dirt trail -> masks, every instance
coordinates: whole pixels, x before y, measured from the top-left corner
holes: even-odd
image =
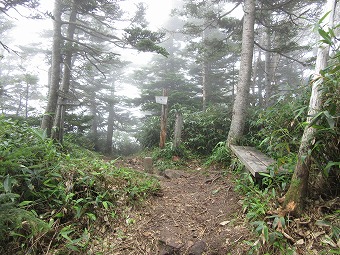
[[[101,254],[131,255],[135,254],[142,255],[191,254],[195,255],[206,254],[212,255],[239,254],[245,254],[249,248],[242,241],[247,240],[251,235],[242,218],[242,208],[239,202],[240,198],[233,190],[233,185],[229,178],[221,175],[219,171],[198,170],[187,172],[176,170],[169,170],[167,174],[169,178],[161,178],[162,196],[150,198],[141,208],[125,211],[126,222],[112,228],[112,233],[108,234],[101,246]]]

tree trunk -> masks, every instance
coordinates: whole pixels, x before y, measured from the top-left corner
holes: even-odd
[[[29,84],[27,80],[26,81],[26,88],[25,95],[26,93],[25,98],[25,119],[29,118],[28,117],[28,108],[29,92]]]
[[[16,112],[16,116],[19,116],[20,114],[20,113],[22,106],[22,97],[23,99],[22,93],[20,93],[19,98],[19,102]]]
[[[284,205],[287,211],[297,215],[299,215],[303,212],[305,199],[308,194],[308,181],[311,162],[311,152],[313,145],[316,131],[313,127],[308,125],[305,129],[301,140],[296,167],[292,178],[290,187],[285,196]],[[326,69],[329,52],[329,45],[323,44],[318,48],[315,72],[313,79],[312,91],[309,104],[307,123],[311,123],[313,117],[320,111],[321,107],[322,90],[321,88],[323,80],[320,71]],[[325,13],[330,11],[329,18],[328,27],[333,27],[336,0],[328,0],[325,9]]]
[[[64,63],[63,76],[61,88],[61,91],[65,93],[62,94],[68,94],[70,86],[71,74],[72,67],[73,45],[72,41],[74,37],[76,26],[75,24],[77,15],[77,11],[78,1],[74,0],[72,4],[72,7],[69,20],[70,24],[68,25],[67,38],[71,40],[65,44],[65,56]],[[53,138],[58,141],[62,144],[63,143],[64,123],[64,119],[66,112],[66,106],[64,98],[59,97],[60,102],[57,107],[56,118],[55,116],[54,124],[55,128],[52,133]]]
[[[100,147],[99,145],[98,126],[98,121],[97,106],[95,98],[96,98],[96,93],[92,93],[92,99],[89,106],[92,117],[93,116],[91,128],[92,141],[94,145],[94,149],[95,151],[99,151]]]
[[[254,43],[254,34],[255,12],[255,0],[245,0],[245,6],[244,12],[245,12],[243,24],[242,42],[241,61],[240,68],[239,79],[237,87],[237,91],[234,103],[232,119],[227,141],[228,144],[236,144],[243,134],[245,125],[248,102],[251,74]]]
[[[112,82],[113,86],[111,92],[111,98],[112,102],[109,103],[108,108],[108,114],[109,112],[107,123],[107,130],[106,143],[106,147],[105,149],[107,154],[111,155],[113,151],[112,144],[113,135],[114,127],[114,87],[114,81]]]
[[[257,100],[255,99],[258,99],[258,105],[261,106],[262,106],[262,88],[261,81],[257,82],[257,76],[261,60],[261,57],[262,51],[259,47],[258,54],[258,55],[254,63],[253,74],[252,73],[253,79],[253,92],[255,100],[256,102]],[[263,40],[263,37],[262,36],[260,43],[261,45]],[[257,97],[259,98],[255,98],[257,93]],[[256,90],[257,87],[257,92]]]
[[[183,117],[181,113],[180,112],[176,112],[175,128],[174,131],[174,143],[173,141],[174,148],[178,148],[180,145],[181,141],[181,137],[183,125]]]
[[[203,113],[207,110],[210,98],[211,91],[210,78],[211,66],[208,53],[203,53],[202,70],[202,92],[203,96],[202,100],[203,108]],[[209,38],[211,31],[212,30],[207,27],[203,32],[202,34],[202,38],[203,44],[205,48],[209,47]]]
[[[271,52],[270,53],[271,46],[271,42],[269,28],[265,28],[264,36],[265,38],[265,45],[268,50],[266,51],[265,52],[265,87],[264,85],[266,93],[265,96],[265,106],[268,107],[269,105],[270,98],[272,95],[271,79],[269,78],[271,77],[270,70]]]
[[[266,28],[265,39],[266,43],[265,44],[268,51],[265,52],[265,85],[266,95],[265,99],[266,107],[268,107],[272,105],[273,104],[273,100],[272,96],[274,95],[275,89],[274,81],[275,73],[280,57],[280,55],[269,51],[272,47],[271,39],[270,37],[269,28]]]
[[[51,136],[52,127],[53,123],[53,117],[56,111],[57,105],[59,84],[60,80],[60,75],[61,67],[60,69],[61,57],[61,42],[62,44],[61,28],[62,0],[55,0],[54,6],[53,17],[53,32],[54,30],[53,37],[52,54],[51,75],[50,84],[49,88],[48,101],[42,121],[41,127],[46,133],[47,137]]]
[[[107,127],[106,146],[106,153],[110,155],[112,154],[113,150],[112,143],[114,127],[114,104],[109,104],[109,106],[108,113],[109,111]]]
[[[203,62],[202,73],[202,91],[203,96],[202,100],[203,108],[203,112],[205,112],[208,106],[209,90],[209,74],[210,70],[209,69],[209,65],[208,61],[204,60]]]

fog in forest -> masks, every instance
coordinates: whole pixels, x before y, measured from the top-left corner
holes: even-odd
[[[118,254],[122,255],[209,254],[339,254],[340,242],[340,31],[340,9],[338,0],[73,0],[0,0],[0,254]]]
[[[59,99],[69,101],[61,111],[65,113],[65,124],[57,124],[65,133],[85,133],[94,143],[97,149],[109,151],[123,141],[128,144],[132,141],[138,147],[156,143],[156,135],[141,130],[160,117],[162,105],[157,103],[154,96],[168,96],[167,111],[205,112],[210,109],[220,108],[222,112],[231,107],[234,98],[240,65],[240,59],[243,6],[242,1],[148,1],[111,1],[94,4],[69,3],[61,4],[61,17],[60,68],[58,89],[70,94]],[[30,117],[40,119],[49,106],[53,62],[55,7],[53,2],[41,1],[41,5],[31,7],[28,0],[27,5],[7,9],[3,6],[2,20],[1,77],[2,81],[1,113],[12,116]],[[268,105],[285,94],[299,95],[301,87],[306,86],[315,55],[316,35],[312,30],[318,11],[317,2],[306,6],[290,5],[283,11],[273,5],[270,12],[261,11],[255,26],[255,47],[253,59],[252,84],[250,89],[253,106]],[[72,8],[76,25],[72,30]],[[113,134],[117,137],[112,140],[113,148],[108,145]],[[104,140],[109,148],[99,148]],[[303,13],[303,18],[291,13]],[[171,113],[169,124],[174,121]]]

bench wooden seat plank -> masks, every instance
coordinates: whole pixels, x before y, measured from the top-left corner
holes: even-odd
[[[269,166],[275,163],[275,161],[258,150],[252,147],[248,146],[240,146],[230,145],[231,149],[240,160],[251,173],[255,178],[259,178],[261,172],[268,172],[268,166]]]

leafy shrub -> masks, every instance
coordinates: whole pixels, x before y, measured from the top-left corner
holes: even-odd
[[[184,121],[184,125],[182,133],[182,142],[185,147],[190,149],[192,152],[204,155],[209,154],[220,141],[226,140],[230,124],[230,118],[231,114],[229,108],[218,107],[217,106],[208,108],[205,112],[193,112],[186,108],[177,109],[182,113]],[[141,131],[137,138],[138,140],[144,148],[152,148],[157,147],[159,143],[160,125],[159,117],[149,117],[145,121]],[[167,136],[169,141],[171,139],[174,128],[176,110],[169,111]]]
[[[153,116],[151,117],[147,117],[144,122],[142,127],[141,130],[137,136],[137,140],[139,141],[143,148],[152,148],[158,146],[160,137],[160,118],[158,117]]]
[[[172,143],[166,143],[165,148],[161,149],[159,148],[155,148],[152,152],[152,157],[155,162],[155,166],[157,167],[159,171],[162,171],[166,169],[172,169],[174,168],[186,166],[186,160],[192,157],[192,156],[191,152],[186,149],[183,145],[183,144],[176,148],[174,148]]]
[[[215,147],[212,152],[206,163],[207,164],[209,165],[213,163],[221,163],[226,166],[229,166],[231,162],[232,158],[232,154],[230,149],[227,145],[226,142],[219,142]]]
[[[278,177],[274,177],[269,174],[264,176],[262,185],[254,180],[250,173],[240,173],[241,164],[237,162],[237,171],[235,180],[235,190],[243,196],[242,203],[243,211],[246,212],[246,218],[254,228],[254,229],[258,236],[258,240],[254,241],[248,241],[247,244],[251,247],[247,254],[294,254],[292,253],[287,253],[291,250],[286,239],[285,239],[280,231],[285,225],[285,219],[277,215],[268,215],[268,212],[277,207],[276,200],[278,185],[282,183],[282,179],[274,180]],[[270,252],[266,253],[268,249]]]
[[[182,135],[184,144],[193,151],[194,151],[200,154],[206,155],[210,153],[220,141],[226,140],[227,136],[230,126],[230,120],[231,114],[229,108],[215,107],[211,107],[206,110],[206,112],[200,112],[184,115],[184,126],[183,135]]]
[[[71,250],[77,252],[85,251],[89,245],[90,237],[96,221],[105,222],[112,220],[118,215],[122,207],[133,204],[158,191],[159,185],[155,179],[151,179],[145,175],[128,169],[116,169],[114,161],[106,162],[100,159],[97,154],[78,147],[71,143],[66,142],[63,147],[55,143],[38,130],[30,128],[27,124],[0,117],[0,204],[0,254],[17,253],[45,253],[50,249],[56,249],[62,253],[67,253]]]
[[[259,109],[252,112],[249,123],[249,131],[246,137],[250,144],[254,145],[275,158],[282,158],[292,153],[294,156],[298,151],[304,127],[303,124],[306,118],[307,113],[308,97],[305,96],[310,94],[301,89],[301,96],[289,95],[281,96],[275,104],[265,109]]]
[[[340,120],[339,116],[340,110],[340,89],[339,85],[340,81],[340,52],[338,46],[337,53],[331,60],[330,66],[325,70],[321,72],[323,77],[321,111],[314,117],[310,124],[316,129],[316,137],[312,153],[314,168],[311,176],[315,180],[313,184],[314,187],[319,186],[318,191],[323,193],[325,195],[338,196],[340,192],[340,156]],[[322,176],[322,180],[320,182],[320,178],[316,178],[316,176]]]

